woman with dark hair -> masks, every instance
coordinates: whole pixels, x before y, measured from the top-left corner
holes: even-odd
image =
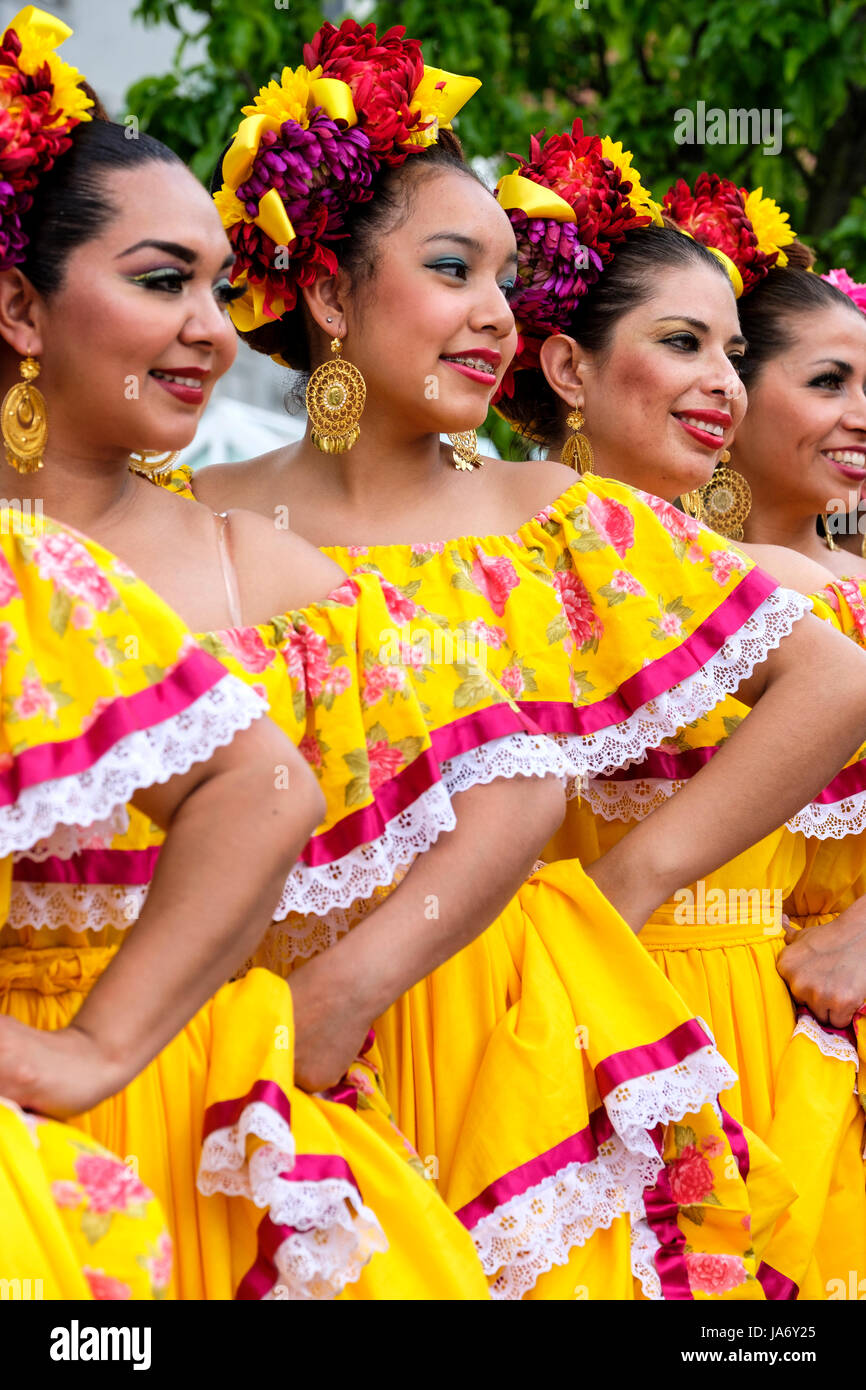
[[[757,713],[692,785],[592,868],[591,877],[636,931],[665,894],[660,885],[703,874],[793,813],[842,761],[859,738],[859,713],[822,768],[785,767],[776,739],[818,724],[803,679],[801,646],[856,667],[834,634],[800,616],[806,605],[720,543],[697,537],[684,570],[678,535],[627,487],[605,480],[578,480],[557,464],[482,463],[466,434],[480,424],[516,345],[509,300],[515,281],[513,231],[441,127],[459,110],[453,75],[424,69],[417,43],[350,22],[324,26],[304,52],[305,65],[261,91],[224,156],[216,198],[247,287],[232,316],[251,344],[294,367],[314,368],[306,390],[311,425],[300,443],[245,464],[209,470],[195,480],[195,495],[217,508],[237,502],[266,515],[288,504],[294,525],[354,575],[375,564],[410,602],[423,602],[451,635],[478,630],[486,637],[491,669],[565,750],[575,791],[584,775],[609,771],[662,741],[738,685]],[[386,1085],[400,1120],[424,1152],[436,1153],[446,1198],[472,1229],[499,1292],[572,1297],[576,1285],[629,1297],[628,1263],[648,1293],[679,1297],[711,1287],[756,1294],[752,1246],[703,1267],[714,1202],[706,1200],[702,1226],[676,1227],[677,1256],[650,1220],[640,1222],[628,1256],[626,1214],[661,1210],[649,1202],[602,1196],[599,1121],[624,1134],[622,1103],[658,1116],[654,1101],[637,1099],[649,1077],[631,1074],[630,1100],[610,1094],[610,1054],[634,1056],[621,996],[644,971],[592,930],[594,910],[580,865],[573,860],[536,873],[516,901],[533,903],[534,938],[508,918],[407,995],[377,1023]],[[535,945],[544,928],[554,978],[573,980],[590,1050],[555,1051],[557,1009],[539,986]],[[645,219],[622,179],[603,206],[611,239]],[[574,1113],[584,1070],[597,1091],[592,1124],[550,1123],[545,1100]],[[740,793],[737,818],[718,817],[718,804],[758,762],[762,794]],[[682,1125],[662,1143],[668,1165],[693,1157]],[[660,981],[654,976],[644,1000],[649,1035]],[[706,1153],[730,1154],[731,1137],[706,1136]],[[608,1242],[607,1280],[593,1260]],[[572,211],[556,194],[540,206]],[[454,453],[439,444],[440,430],[452,435]],[[550,1095],[554,1075],[565,1094]]]
[[[68,724],[77,709],[86,748],[100,753],[124,710],[103,686],[154,685],[153,716],[166,741],[161,760],[150,751],[150,779],[169,784],[137,797],[127,826],[95,826],[69,843],[18,841],[0,947],[0,1091],[25,1107],[76,1116],[79,1127],[135,1159],[140,1182],[114,1185],[116,1201],[144,1202],[145,1182],[161,1197],[176,1250],[174,1291],[184,1297],[389,1297],[485,1299],[489,1292],[470,1237],[438,1195],[392,1122],[364,1041],[372,1018],[491,919],[508,900],[561,815],[560,758],[470,655],[431,657],[437,630],[375,574],[351,581],[307,543],[253,514],[214,515],[155,486],[149,471],[165,452],[189,442],[214,384],[237,350],[224,307],[235,293],[225,275],[232,256],[211,200],[180,162],[158,143],[97,119],[77,125],[4,207],[5,258],[0,273],[0,372],[7,457],[22,499],[66,520],[94,539],[44,537],[21,549],[18,568],[57,582],[38,610],[45,671],[23,651],[3,669],[10,759],[41,725]],[[7,120],[54,118],[51,102],[22,113],[15,102],[35,66],[80,102],[75,73],[36,61],[54,21],[25,12],[2,39]],[[274,913],[307,934],[308,961],[289,988],[274,971],[247,967]],[[342,944],[316,933],[318,912],[343,910],[401,877],[397,891]],[[523,811],[509,859],[491,855],[466,884],[468,847],[499,839]],[[78,645],[105,679],[72,695],[62,662]],[[220,745],[267,706],[281,728],[245,732],[246,759],[236,760]],[[120,807],[137,786],[120,761],[111,784]],[[4,172],[21,173],[20,149],[4,125]],[[390,627],[404,644],[386,666],[379,651]],[[147,582],[200,634],[197,645]],[[222,704],[206,718],[210,684],[223,691]],[[60,1190],[69,1207],[84,1200],[69,1180]],[[204,774],[187,766],[216,752]],[[207,707],[196,721],[190,691]],[[71,786],[67,819],[79,809]]]
[[[650,505],[667,515],[682,535],[684,560],[700,531],[696,521],[671,509],[674,500],[740,536],[747,488],[718,457],[728,428],[748,429],[751,416],[733,373],[747,377],[749,327],[744,310],[767,280],[789,274],[771,266],[798,253],[786,219],[770,201],[704,175],[692,195],[680,183],[668,193],[658,225],[628,232],[597,279],[569,306],[527,292],[522,302],[523,354],[498,407],[524,430],[556,449],[567,441],[571,412],[580,410],[596,467],[657,496]],[[801,1195],[790,1214],[755,1237],[764,1255],[764,1286],[821,1298],[863,1250],[862,1116],[851,1094],[851,1049],[806,1015],[799,1019],[779,969],[788,977],[782,904],[795,889],[813,852],[839,851],[865,803],[852,784],[857,768],[846,768],[812,805],[699,883],[685,885],[655,911],[640,935],[645,947],[685,1000],[705,1017],[739,1081],[722,1099],[733,1114],[781,1156]],[[731,696],[666,747],[608,779],[590,781],[583,804],[574,808],[554,842],[554,853],[579,845],[588,860],[604,852],[708,763],[748,711]],[[811,559],[768,542],[786,539],[769,528],[760,545],[741,547],[805,592],[821,588],[830,576]],[[535,258],[536,283],[557,244],[556,231],[543,238],[518,211],[512,214],[521,255]],[[578,204],[578,187],[563,188],[556,136],[523,171]],[[831,1001],[818,1005],[818,1019],[837,1022]],[[824,601],[815,608],[833,619]]]

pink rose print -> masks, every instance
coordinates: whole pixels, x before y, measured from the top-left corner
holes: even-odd
[[[85,1154],[78,1157],[75,1164],[76,1175],[85,1191],[90,1209],[95,1212],[125,1211],[130,1204],[148,1203],[153,1199],[153,1194],[130,1169],[118,1161],[95,1154]]]
[[[482,639],[490,648],[498,650],[507,642],[507,633],[505,629],[497,625],[488,625],[483,619],[475,619],[469,626],[469,632],[472,636]]]
[[[311,766],[319,768],[322,766],[322,757],[320,748],[317,740],[314,735],[308,734],[299,741],[298,748],[304,758]]]
[[[291,633],[287,647],[282,648],[290,675],[300,691],[307,691],[308,702],[315,701],[321,694],[330,669],[327,642],[325,638],[308,627],[303,627]]]
[[[552,520],[555,514],[555,506],[552,504],[544,508],[534,516],[533,521],[542,525]]]
[[[856,581],[844,579],[837,581],[837,587],[846,599],[854,623],[861,638],[866,639],[866,604]],[[838,611],[838,602],[833,602],[832,606]],[[830,590],[828,598],[836,599]]]
[[[386,740],[380,740],[369,746],[367,750],[370,772],[370,784],[372,792],[376,792],[379,787],[397,773],[403,761],[403,756],[400,750],[391,748]]]
[[[13,599],[21,596],[20,591],[13,570],[4,556],[0,556],[0,605],[5,605]]]
[[[369,1076],[363,1067],[350,1067],[345,1075],[348,1082],[360,1093],[368,1096],[375,1097],[377,1093],[375,1088]]]
[[[157,1253],[149,1266],[152,1285],[155,1291],[167,1288],[171,1280],[172,1270],[173,1247],[171,1239],[167,1232],[163,1232],[160,1236],[157,1245]]]
[[[614,591],[632,595],[645,595],[645,590],[639,581],[626,571],[622,570],[616,570],[611,578],[610,585]]]
[[[401,688],[404,682],[404,673],[400,670],[382,665],[375,665],[365,672],[363,698],[365,704],[371,706],[379,701],[388,689],[396,689]]]
[[[103,639],[94,645],[94,655],[97,661],[105,667],[109,669],[113,666],[113,659],[110,650]]]
[[[229,653],[248,672],[258,674],[264,671],[274,660],[275,652],[267,647],[258,631],[253,627],[237,627],[219,632],[218,637]]]
[[[682,632],[682,623],[679,617],[675,613],[669,612],[665,612],[659,617],[658,622],[659,630],[668,636],[679,636]]]
[[[504,557],[491,558],[479,550],[475,550],[476,558],[471,570],[472,580],[490,604],[497,616],[502,616],[510,593],[520,582],[513,563]]]
[[[353,558],[362,558],[367,556],[369,547],[361,545],[352,545],[347,547],[347,554]]]
[[[442,541],[432,541],[430,542],[416,543],[411,546],[411,553],[415,555],[421,555],[431,553],[439,554],[444,552],[446,543]]]
[[[132,1299],[132,1291],[130,1286],[110,1276],[105,1275],[102,1270],[94,1270],[85,1266],[83,1272],[89,1286],[94,1299],[105,1301],[111,1300],[115,1301],[128,1300]]]
[[[33,558],[41,577],[55,582],[59,587],[72,596],[82,599],[98,610],[106,610],[117,597],[116,591],[99,569],[82,544],[69,535],[54,534],[44,537],[35,548]]]
[[[360,592],[360,587],[356,581],[351,578],[347,578],[341,585],[329,593],[328,598],[330,600],[351,607],[355,602]]]
[[[266,687],[260,683],[252,683],[251,688],[255,694],[267,702],[268,700],[268,693]]]
[[[747,567],[745,559],[732,551],[715,550],[710,553],[710,557],[713,567],[713,580],[722,586],[727,583],[732,573],[745,571]]]
[[[338,695],[343,693],[352,685],[352,674],[346,666],[334,666],[324,681],[324,691]]]
[[[710,1157],[717,1157],[722,1156],[725,1152],[725,1146],[719,1135],[709,1135],[701,1143],[701,1149],[704,1154]]]
[[[637,495],[646,503],[668,531],[677,539],[693,541],[700,536],[700,527],[697,521],[681,512],[671,504],[664,500],[653,495],[638,490]]]
[[[722,1294],[733,1290],[746,1281],[746,1269],[743,1261],[738,1257],[731,1255],[703,1253],[688,1253],[685,1257],[691,1291],[712,1294]]]
[[[713,1190],[713,1175],[709,1164],[694,1145],[686,1145],[679,1158],[670,1164],[668,1170],[672,1197],[678,1205],[688,1206],[701,1203]]]
[[[514,697],[518,697],[523,693],[524,687],[524,682],[522,673],[518,664],[515,662],[505,668],[502,673],[500,678],[502,686]]]
[[[9,622],[0,623],[0,666],[5,665],[10,651],[14,645],[16,633],[14,627]]]
[[[571,571],[558,571],[554,573],[554,582],[559,593],[573,637],[580,647],[603,633],[603,625],[594,610],[590,596],[583,582]]]
[[[56,703],[37,678],[24,678],[21,684],[21,694],[14,700],[13,705],[17,717],[21,719],[33,718],[42,712],[49,720],[56,716]]]
[[[587,508],[593,527],[604,540],[613,547],[620,558],[624,558],[626,553],[634,543],[634,519],[628,507],[612,499],[601,498],[591,492],[587,496]]]
[[[56,1205],[62,1208],[74,1208],[80,1205],[83,1195],[80,1186],[75,1182],[57,1180],[52,1183],[52,1195]]]
[[[71,615],[71,621],[74,628],[78,630],[89,630],[93,625],[93,615],[90,609],[86,606],[82,604],[76,604]]]
[[[425,665],[425,652],[421,646],[410,643],[400,642],[400,663],[415,670],[420,670]],[[396,671],[395,674],[401,677],[402,685],[402,672]]]
[[[415,615],[417,608],[415,604],[404,596],[396,587],[386,580],[381,580],[381,587],[389,614],[393,620],[399,624],[405,623]]]

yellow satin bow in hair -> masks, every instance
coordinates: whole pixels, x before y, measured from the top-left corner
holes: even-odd
[[[420,111],[423,120],[430,123],[425,130],[413,133],[409,138],[410,143],[427,146],[436,142],[440,130],[450,129],[453,118],[482,85],[479,79],[451,73],[441,69],[425,66],[422,77],[414,91],[410,105],[410,111]]]
[[[549,218],[560,222],[575,223],[577,219],[574,211],[565,199],[553,191],[540,185],[515,171],[502,177],[496,187],[495,194],[504,210],[515,209],[521,210],[531,218]]]

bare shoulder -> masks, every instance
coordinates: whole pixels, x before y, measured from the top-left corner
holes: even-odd
[[[818,592],[835,579],[832,570],[788,547],[765,544],[744,544],[739,547],[757,564],[785,586],[807,595]]]
[[[304,538],[293,532],[283,529],[271,519],[243,509],[231,508],[229,521],[232,553],[241,593],[243,611],[259,622],[290,609],[304,607],[324,598],[345,579],[343,571]]]
[[[196,472],[192,480],[192,489],[196,498],[204,503],[215,511],[222,511],[234,507],[260,510],[260,498],[283,452],[283,448],[279,447],[274,450],[251,459],[209,466]]]
[[[520,461],[501,459],[488,459],[485,471],[488,479],[492,479],[525,521],[556,500],[578,480],[579,476],[575,471],[557,462],[545,460],[530,460]]]

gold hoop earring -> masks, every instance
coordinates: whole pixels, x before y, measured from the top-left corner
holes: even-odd
[[[477,450],[477,432],[473,429],[448,434],[448,438],[453,447],[453,461],[456,468],[462,471],[471,471],[477,466],[483,466],[484,460]]]
[[[332,359],[320,365],[312,374],[306,387],[306,405],[311,424],[311,437],[314,447],[325,453],[341,454],[352,448],[360,436],[360,419],[366,402],[366,384],[359,368],[341,358],[342,347],[340,339],[335,336],[331,341]]]
[[[824,539],[828,549],[832,551],[840,549],[830,531],[828,520],[828,514],[825,512],[820,514],[821,516],[824,532]]]
[[[743,527],[750,513],[752,502],[751,490],[745,477],[736,470],[727,467],[731,457],[730,451],[724,449],[710,481],[699,490],[703,509],[703,519],[705,524],[718,533],[732,540],[742,541],[744,537]]]
[[[704,519],[704,512],[703,501],[700,489],[695,489],[690,491],[682,493],[679,499],[685,514],[701,523]]]
[[[152,479],[170,471],[177,459],[180,451],[138,450],[130,453],[130,471],[147,478]]]
[[[566,423],[573,432],[564,444],[561,454],[561,462],[565,465],[573,468],[581,474],[594,473],[592,446],[587,436],[581,432],[584,424],[584,416],[579,408],[574,408],[566,418]]]
[[[47,436],[47,413],[45,399],[41,392],[33,383],[41,370],[39,362],[29,354],[18,363],[22,380],[15,384],[7,393],[0,408],[0,426],[6,447],[7,462],[21,474],[33,473],[43,468],[43,457]]]

